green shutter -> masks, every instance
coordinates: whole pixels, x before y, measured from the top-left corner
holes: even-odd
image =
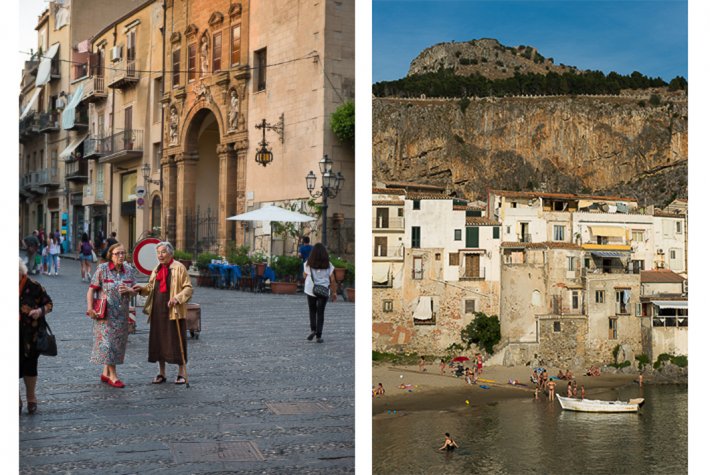
[[[500,227],[496,226],[494,227],[493,228],[493,239],[499,239],[500,237]]]
[[[466,248],[479,248],[479,227],[466,227]]]

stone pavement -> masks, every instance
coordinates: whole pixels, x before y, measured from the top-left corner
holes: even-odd
[[[304,295],[285,296],[196,287],[192,301],[202,305],[202,331],[197,339],[188,339],[190,389],[172,384],[178,367],[168,364],[167,384],[155,385],[149,383],[158,371],[157,364],[147,363],[148,325],[139,308],[137,334],[130,335],[124,364],[118,367],[119,377],[127,384],[123,390],[99,382],[101,367],[88,362],[92,344],[92,321],[84,315],[86,286],[80,281],[79,262],[62,258],[60,276],[36,276],[54,300],[54,310],[47,318],[58,340],[58,357],[40,357],[37,393],[39,410],[33,417],[24,412],[20,418],[20,473],[122,474],[147,473],[354,473],[354,305],[341,301],[328,303],[322,344],[305,341],[309,331],[307,305]]]

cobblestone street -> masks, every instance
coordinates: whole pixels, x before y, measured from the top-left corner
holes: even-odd
[[[166,385],[150,384],[159,367],[148,362],[148,324],[139,307],[137,333],[130,336],[124,365],[118,365],[118,375],[127,386],[121,390],[99,382],[101,366],[89,363],[92,343],[92,321],[84,315],[87,285],[81,282],[78,261],[63,258],[60,276],[34,276],[44,285],[55,304],[47,319],[58,341],[58,357],[40,357],[37,391],[39,410],[33,417],[24,412],[20,417],[20,473],[124,474],[143,473],[341,473],[354,472],[354,305],[340,300],[327,305],[322,344],[305,341],[310,329],[305,295],[286,296],[196,287],[191,301],[202,306],[202,331],[198,339],[188,339],[190,387],[174,385],[177,367],[168,365]]]

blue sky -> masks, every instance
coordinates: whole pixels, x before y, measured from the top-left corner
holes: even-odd
[[[555,62],[586,69],[629,74],[636,70],[650,77],[659,76],[667,81],[678,75],[688,78],[688,8],[686,0],[556,0],[373,0],[372,8],[373,26],[373,81],[400,79],[406,75],[410,63],[423,49],[437,43],[494,37],[507,46],[529,45],[535,47],[544,57],[553,57]]]

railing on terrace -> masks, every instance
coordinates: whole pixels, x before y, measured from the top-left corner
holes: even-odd
[[[141,130],[131,129],[118,132],[104,139],[104,153],[109,154],[114,154],[126,151],[143,151],[143,131]]]
[[[404,250],[403,246],[382,246],[375,245],[373,248],[373,258],[404,258]]]
[[[45,185],[59,185],[59,176],[58,169],[55,167],[42,169],[38,173],[38,183],[40,186]]]
[[[379,217],[374,217],[372,223],[374,229],[385,229],[404,230],[404,217],[391,217],[387,218]]]
[[[518,235],[518,242],[528,243],[532,242],[532,235],[527,233],[525,234]]]
[[[39,117],[39,130],[42,131],[42,130],[57,129],[59,128],[59,113],[56,111],[41,113]]]
[[[593,268],[582,268],[582,277],[588,277],[599,276],[605,274],[635,274],[633,268],[630,269],[627,267],[616,265],[618,266],[601,266]]]

